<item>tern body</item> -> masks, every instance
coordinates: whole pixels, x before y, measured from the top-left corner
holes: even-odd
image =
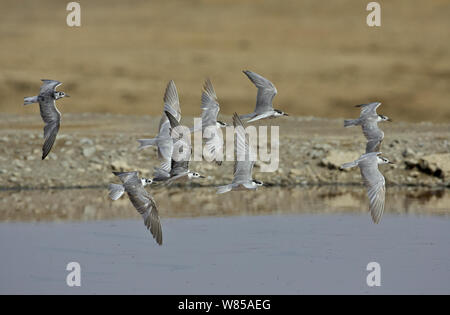
[[[56,100],[64,97],[68,97],[70,96],[62,92],[54,90],[63,83],[53,80],[42,79],[43,84],[41,85],[39,96],[25,97],[24,100],[24,105],[27,105],[35,103],[39,103],[41,116],[45,124],[44,131],[44,144],[42,150],[42,160],[44,160],[49,153],[54,143],[60,127],[61,115],[56,106]]]
[[[374,152],[378,152],[380,150],[381,144],[384,138],[384,133],[378,126],[379,122],[387,121],[391,121],[387,116],[379,115],[377,114],[376,109],[381,105],[380,101],[366,104],[356,105],[357,107],[361,107],[360,117],[356,119],[352,120],[344,120],[344,127],[348,127],[357,125],[361,125],[363,133],[367,140],[366,149],[366,153]]]
[[[278,109],[274,109],[272,103],[273,99],[277,93],[277,90],[273,83],[258,74],[251,71],[246,70],[242,72],[244,72],[247,76],[254,84],[258,89],[255,109],[253,113],[248,114],[239,116],[241,119],[248,120],[248,122],[252,122],[258,120],[270,118],[274,118],[282,116],[288,116],[288,114]]]
[[[190,132],[196,132],[201,130],[207,151],[207,157],[209,161],[215,160],[218,165],[222,165],[223,139],[219,133],[220,128],[228,126],[226,123],[217,120],[217,118],[220,108],[214,88],[210,80],[208,78],[204,83],[201,101],[202,115],[201,120],[202,122],[201,129],[192,128]]]
[[[250,147],[246,137],[245,129],[241,120],[236,113],[233,116],[233,122],[235,129],[235,153],[234,176],[232,183],[227,185],[217,187],[217,193],[220,194],[230,191],[249,190],[255,190],[264,184],[260,181],[252,179],[252,173],[255,161],[250,161]]]
[[[386,158],[380,156],[381,152],[372,152],[370,153],[366,153],[362,155],[356,160],[352,162],[343,164],[341,168],[349,168],[357,166],[359,167],[365,185],[367,189],[367,193],[369,200],[369,208],[373,222],[378,224],[384,212],[385,202],[385,178],[379,170],[377,165],[382,164],[392,163]]]
[[[184,182],[196,178],[205,178],[198,173],[189,170],[189,162],[192,151],[191,145],[185,140],[185,135],[182,134],[182,127],[177,119],[169,112],[165,110],[165,113],[170,123],[170,132],[173,141],[177,143],[177,148],[172,149],[170,172],[162,168],[155,168],[153,181],[162,181],[168,184],[175,182]],[[181,147],[183,152],[178,152]]]
[[[158,156],[161,162],[160,168],[169,173],[171,169],[171,160],[173,149],[173,140],[170,135],[171,126],[167,116],[163,111],[158,130],[159,131],[157,137],[152,139],[139,139],[139,149],[143,149],[150,146],[156,146],[158,150]],[[164,96],[164,111],[168,111],[176,118],[178,122],[181,120],[181,112],[178,94],[174,81],[172,79],[168,84]]]
[[[118,176],[122,183],[123,184],[109,184],[109,195],[112,200],[117,200],[126,192],[131,202],[135,208],[141,215],[143,218],[145,226],[149,229],[153,237],[158,244],[162,246],[162,230],[157,207],[154,199],[147,191],[144,187],[152,183],[152,179],[138,178],[138,172],[114,172],[114,175]]]

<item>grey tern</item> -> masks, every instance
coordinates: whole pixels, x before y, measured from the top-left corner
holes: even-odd
[[[114,175],[118,176],[122,183],[123,184],[109,184],[109,195],[112,200],[118,200],[126,191],[131,202],[135,208],[141,215],[143,218],[145,226],[149,229],[153,237],[159,245],[162,245],[162,230],[157,207],[155,201],[144,187],[152,183],[152,179],[138,178],[138,172],[134,171],[135,172],[113,172]]]
[[[378,224],[384,212],[385,202],[385,178],[379,170],[378,168],[378,164],[394,164],[387,159],[387,158],[380,156],[381,152],[370,152],[362,155],[355,161],[343,164],[341,167],[345,169],[357,166],[359,167],[365,185],[367,189],[367,193],[369,200],[369,208],[373,222]]]
[[[246,70],[242,72],[244,72],[247,76],[254,84],[258,88],[255,111],[252,113],[240,116],[241,119],[248,120],[248,122],[252,122],[257,120],[269,118],[273,118],[283,116],[288,116],[288,114],[280,110],[273,108],[272,101],[276,94],[277,94],[277,90],[273,83],[256,73]]]
[[[235,153],[234,176],[232,183],[227,185],[217,187],[217,193],[220,194],[231,191],[242,190],[256,190],[258,187],[263,185],[263,182],[252,179],[252,172],[255,162],[256,161],[251,161],[250,147],[248,142],[243,124],[237,113],[234,113],[233,118],[233,124],[235,128],[235,142],[234,147]]]
[[[60,127],[61,114],[56,107],[56,100],[65,97],[70,97],[63,92],[54,90],[63,83],[53,80],[42,79],[43,83],[40,89],[40,92],[38,96],[26,97],[24,99],[24,105],[27,105],[35,103],[39,103],[41,116],[45,124],[44,131],[44,144],[42,150],[42,160],[44,160],[49,153],[54,143]]]
[[[348,127],[352,126],[361,125],[363,133],[367,140],[366,149],[366,153],[374,152],[378,152],[381,147],[381,143],[384,138],[384,133],[378,126],[378,122],[388,121],[392,121],[389,117],[382,115],[377,114],[376,109],[382,104],[379,102],[374,102],[372,103],[356,105],[356,107],[360,107],[361,109],[360,117],[356,119],[350,120],[344,120],[344,127]]]

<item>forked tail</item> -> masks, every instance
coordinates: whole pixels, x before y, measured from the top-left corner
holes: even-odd
[[[231,184],[227,184],[229,185],[219,186],[217,188],[217,194],[222,194],[228,192],[232,190],[232,186]]]
[[[34,96],[30,97],[25,97],[24,100],[24,105],[30,105],[28,104],[38,103],[38,96]]]
[[[354,160],[353,162],[345,163],[340,167],[343,169],[345,169],[354,167],[358,165]]]
[[[157,145],[156,141],[157,142],[156,138],[152,138],[154,139],[138,139],[139,145],[138,149],[142,149],[146,148],[150,146],[155,146]]]
[[[353,120],[344,120],[344,127],[355,126],[355,125],[359,125],[359,119],[355,119]]]

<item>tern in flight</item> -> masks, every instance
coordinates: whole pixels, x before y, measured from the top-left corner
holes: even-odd
[[[366,149],[366,153],[374,152],[378,152],[380,150],[381,144],[384,138],[384,133],[378,126],[378,122],[389,121],[393,121],[386,116],[377,114],[376,109],[381,105],[380,101],[366,104],[356,105],[356,107],[360,107],[361,109],[360,117],[356,119],[352,120],[344,120],[344,127],[348,127],[357,125],[361,125],[363,133],[367,140]]]
[[[139,143],[139,150],[151,146],[156,146],[158,151],[158,156],[161,162],[160,168],[166,172],[171,172],[171,162],[173,147],[173,140],[170,135],[170,123],[165,113],[164,112],[160,120],[157,137],[152,139],[141,139],[137,140]],[[164,111],[170,112],[175,117],[178,122],[181,120],[181,112],[178,94],[174,81],[172,79],[168,84],[164,96]]]
[[[258,187],[263,185],[263,182],[252,179],[252,172],[255,162],[256,161],[251,161],[250,147],[248,142],[243,124],[237,113],[234,113],[233,118],[233,122],[235,129],[235,140],[234,149],[235,153],[234,176],[232,183],[227,185],[217,187],[217,193],[220,194],[235,190],[256,190]]]
[[[157,207],[155,201],[144,187],[152,183],[152,179],[140,178],[138,176],[138,172],[134,171],[135,172],[113,172],[114,175],[118,176],[122,183],[123,184],[109,184],[109,195],[112,200],[118,200],[126,191],[131,202],[138,212],[142,215],[145,225],[150,231],[153,237],[159,245],[162,245],[162,230]]]
[[[42,79],[43,83],[40,89],[40,92],[38,96],[26,97],[24,99],[24,105],[27,105],[35,103],[39,103],[41,116],[45,124],[44,131],[44,144],[42,150],[42,160],[44,160],[49,153],[54,143],[60,127],[61,114],[56,107],[56,100],[65,97],[70,97],[63,92],[54,90],[63,83],[53,80]]]
[[[252,122],[257,120],[269,118],[274,118],[282,116],[288,116],[288,114],[280,110],[273,108],[272,101],[276,94],[277,94],[277,90],[273,83],[256,73],[246,70],[242,72],[244,72],[247,76],[254,84],[258,88],[255,111],[252,113],[240,116],[241,119],[248,120],[248,122]]]
[[[379,170],[378,168],[378,164],[394,164],[387,159],[387,158],[380,156],[381,152],[370,152],[362,155],[356,160],[352,162],[343,164],[341,167],[345,169],[357,166],[359,167],[365,185],[367,189],[367,193],[369,200],[369,208],[373,222],[378,224],[384,212],[385,202],[385,178]]]

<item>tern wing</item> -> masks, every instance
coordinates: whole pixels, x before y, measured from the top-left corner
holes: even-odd
[[[41,80],[43,83],[40,88],[40,95],[53,95],[54,92],[56,88],[57,87],[62,84],[61,82],[54,80],[43,79]]]
[[[252,181],[252,170],[254,165],[254,161],[249,160],[250,156],[249,151],[250,149],[246,137],[246,135],[243,124],[238,115],[234,112],[233,118],[233,122],[235,129],[235,153],[234,176],[233,183],[239,183]]]
[[[362,130],[364,135],[368,141],[372,141],[374,140],[379,141],[383,140],[384,136],[384,133],[378,126],[377,120],[369,119],[363,122],[362,126]]]
[[[125,186],[131,202],[135,208],[141,215],[143,218],[145,226],[149,229],[153,237],[159,245],[162,245],[162,230],[158,210],[155,202],[153,198],[144,188],[141,183],[137,184],[133,183],[134,184],[126,184]]]
[[[379,102],[372,102],[372,103],[356,105],[356,107],[360,107],[361,108],[360,117],[373,116],[378,116],[376,109],[382,104]]]
[[[361,174],[363,178],[365,185],[367,189],[367,193],[369,200],[369,208],[372,218],[375,223],[379,223],[384,211],[385,201],[385,178],[381,173],[378,168],[377,160],[376,156],[371,156],[361,161],[359,165],[361,170]]]
[[[169,112],[175,117],[178,122],[181,120],[181,112],[179,99],[177,91],[175,84],[173,80],[170,80],[166,88],[166,89],[164,97],[164,111],[168,111]]]
[[[138,172],[136,171],[132,171],[134,172],[113,172],[114,175],[119,177],[119,178],[123,184],[141,184],[141,182],[138,176]]]
[[[170,136],[170,123],[168,120],[166,115],[164,114],[166,118],[166,122],[161,126],[158,136],[157,147],[158,145],[158,156],[161,161],[161,167],[168,172],[170,172],[172,155],[173,151],[173,140]]]
[[[58,132],[60,127],[61,114],[56,107],[55,101],[52,94],[42,94],[44,95],[39,95],[40,113],[43,120],[45,124],[44,131],[44,144],[42,150],[42,159],[44,159],[49,153],[55,141]]]
[[[213,86],[210,80],[207,79],[204,84],[201,101],[202,115],[202,130],[209,126],[216,126],[217,121],[217,117],[220,109],[217,101],[217,97]]]
[[[184,151],[185,149],[189,154],[189,158],[192,151],[190,144],[185,141],[183,134],[179,133],[179,129],[180,125],[176,118],[169,112],[165,112],[169,120],[171,129],[171,138],[175,141],[172,155],[171,170],[171,176],[175,176],[182,173],[186,173],[189,168],[189,161],[188,157]],[[182,149],[184,152],[176,152],[174,151]]]
[[[256,73],[247,70],[243,71],[247,76],[255,85],[258,89],[257,96],[257,100],[255,109],[255,113],[260,114],[268,111],[272,111],[273,109],[272,101],[274,97],[277,93],[277,90],[273,84],[273,83]]]

